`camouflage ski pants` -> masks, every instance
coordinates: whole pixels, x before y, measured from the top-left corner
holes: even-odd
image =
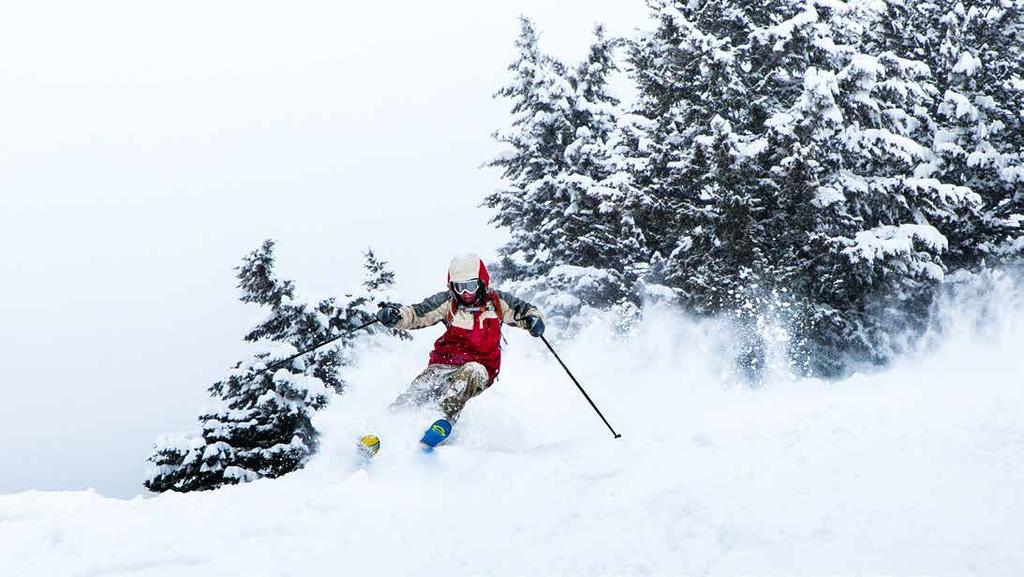
[[[491,383],[486,369],[481,363],[471,362],[461,365],[429,364],[425,370],[412,381],[408,390],[397,398],[390,407],[392,411],[413,407],[421,407],[436,404],[450,422],[455,423],[468,400],[484,391]]]

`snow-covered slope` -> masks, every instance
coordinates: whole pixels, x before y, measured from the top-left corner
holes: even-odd
[[[561,348],[564,358],[624,438],[614,440],[540,343],[521,333],[510,333],[502,378],[494,388],[470,404],[450,445],[426,456],[414,444],[430,415],[389,416],[381,409],[422,366],[433,333],[364,351],[362,367],[352,375],[353,389],[318,417],[325,438],[322,453],[307,469],[290,476],[208,493],[116,500],[91,493],[25,493],[0,497],[0,574],[15,576],[85,576],[550,575],[1022,575],[1024,569],[1024,390],[1022,315],[1003,313],[955,317],[940,347],[879,373],[858,375],[836,384],[780,378],[757,390],[725,385],[715,325],[691,323],[667,312],[651,313],[635,337],[623,344],[597,326]],[[359,468],[352,459],[352,440],[364,430],[381,434],[383,449],[371,466]]]

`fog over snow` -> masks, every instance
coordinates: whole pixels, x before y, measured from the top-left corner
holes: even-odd
[[[516,3],[446,2],[333,3],[191,2],[42,2],[5,4],[0,27],[0,359],[4,377],[0,417],[0,491],[95,488],[106,495],[126,496],[138,493],[150,446],[157,433],[191,428],[206,391],[240,355],[242,332],[260,313],[237,303],[232,268],[267,236],[278,240],[279,269],[305,292],[334,293],[359,282],[362,250],[371,245],[394,264],[402,293],[410,300],[438,289],[451,253],[472,249],[491,255],[503,238],[477,204],[496,185],[496,173],[478,169],[497,149],[488,135],[507,120],[505,104],[489,98],[504,79],[522,13],[536,20],[545,48],[563,58],[582,58],[595,21],[622,35],[644,21],[642,2],[530,0]]]

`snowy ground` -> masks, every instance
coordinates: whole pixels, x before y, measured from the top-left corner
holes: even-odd
[[[503,376],[495,388],[471,403],[451,444],[428,456],[419,452],[414,442],[430,415],[386,416],[380,409],[420,367],[433,334],[366,353],[350,392],[318,417],[324,436],[323,454],[304,471],[276,481],[264,481],[210,493],[117,500],[90,493],[25,493],[0,497],[0,574],[20,577],[416,575],[839,575],[1018,576],[1024,573],[1024,385],[1021,356],[1024,328],[1020,314],[1003,314],[978,326],[975,316],[957,323],[941,347],[881,372],[828,383],[781,378],[758,391],[723,384],[714,326],[683,322],[671,315],[648,319],[640,336],[622,345],[597,328],[564,347],[563,356],[624,438],[615,441],[539,343],[520,333],[510,334]],[[364,429],[381,433],[383,449],[371,466],[359,469],[351,459],[351,442]]]

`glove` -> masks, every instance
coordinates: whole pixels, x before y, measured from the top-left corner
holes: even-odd
[[[395,303],[380,303],[379,306],[380,307],[376,315],[377,319],[385,326],[390,328],[395,326],[401,321],[402,317],[399,309],[399,305]]]
[[[537,316],[527,317],[529,334],[534,337],[540,337],[544,334],[545,326],[543,320]]]

